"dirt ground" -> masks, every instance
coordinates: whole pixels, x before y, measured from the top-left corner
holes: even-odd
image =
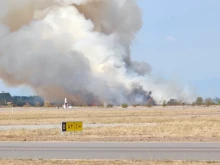
[[[116,108],[105,109],[103,108],[78,108],[75,110],[65,110],[33,108],[16,108],[12,114],[11,109],[0,109],[0,124],[3,125],[13,124],[11,125],[22,124],[57,124],[63,121],[77,121],[81,120],[85,123],[130,123],[128,124],[137,123],[156,123],[156,125],[144,126],[132,126],[128,127],[124,126],[110,127],[85,128],[83,132],[79,134],[75,134],[71,135],[68,133],[61,135],[60,129],[54,129],[46,130],[48,129],[28,130],[23,129],[21,130],[0,130],[0,141],[148,141],[176,141],[193,142],[197,141],[204,142],[220,142],[220,107],[167,107],[165,108],[161,107],[147,108],[137,107],[128,109]]]
[[[205,162],[187,161],[144,161],[140,160],[128,161],[107,161],[93,160],[95,161],[85,160],[2,160],[4,159],[0,160],[0,165],[68,165],[72,164],[77,165],[220,165],[220,162],[209,162],[203,161]]]

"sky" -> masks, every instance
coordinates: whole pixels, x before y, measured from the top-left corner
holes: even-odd
[[[192,85],[196,90],[197,94],[206,97],[220,97],[220,72],[220,23],[219,19],[220,13],[220,0],[186,0],[182,1],[170,0],[162,1],[164,0],[139,0],[138,2],[143,12],[143,27],[136,39],[132,48],[133,58],[136,59],[146,61],[152,66],[154,74],[164,76],[162,77],[175,79],[185,85]]]
[[[182,1],[172,0],[138,0],[138,4],[142,8],[143,16],[143,26],[132,45],[132,59],[140,61],[146,61],[151,65],[154,75],[163,77],[169,79],[173,79],[182,85],[189,85],[193,87],[198,95],[205,97],[220,97],[220,71],[220,23],[219,19],[220,13],[220,0],[186,0]],[[32,95],[32,90],[24,86],[17,88],[9,88],[0,81],[0,90],[9,92],[13,95]]]

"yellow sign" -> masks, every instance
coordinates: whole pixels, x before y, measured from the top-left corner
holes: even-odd
[[[81,122],[78,121],[76,122],[62,122],[62,132],[79,132],[83,131],[83,122],[79,121]]]
[[[66,132],[74,132],[75,130],[75,123],[73,122],[66,122]]]
[[[75,131],[78,132],[83,131],[83,123],[81,122],[75,122]]]

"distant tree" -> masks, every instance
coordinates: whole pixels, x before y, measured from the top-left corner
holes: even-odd
[[[88,104],[85,103],[81,106],[85,107],[88,107]]]
[[[205,98],[205,105],[208,106],[214,105],[214,101],[213,103],[211,98],[207,98],[206,100]]]
[[[153,107],[151,106],[155,105],[155,100],[154,102],[153,98],[149,98],[151,99],[148,99],[147,103],[147,107]]]
[[[134,108],[138,106],[137,104],[134,104],[132,105]]]
[[[99,104],[98,107],[104,107],[104,104]]]
[[[194,102],[190,105],[192,106],[196,106],[196,102]]]
[[[167,104],[165,100],[164,100],[162,105],[164,108]]]
[[[25,103],[27,104],[23,105],[23,107],[30,107],[30,104],[29,103]]]
[[[108,103],[107,108],[111,108],[115,106],[113,104],[109,104]]]
[[[127,108],[128,106],[128,104],[123,104],[121,105],[123,108]]]
[[[198,97],[196,100],[196,105],[203,105],[203,98],[202,97]]]
[[[149,103],[147,103],[147,107],[149,108],[153,106],[153,104]]]
[[[6,107],[7,103],[8,102],[13,102],[12,98],[10,94],[11,93],[0,93],[0,105],[5,105]]]
[[[35,107],[40,107],[41,106],[40,102],[37,102],[35,105]]]
[[[49,101],[45,101],[44,103],[44,107],[52,107],[52,105]]]
[[[167,105],[172,106],[178,105],[178,103],[179,105],[178,100],[174,99],[170,99],[167,103]]]
[[[17,106],[21,107],[25,105],[26,105],[27,101],[30,105],[30,106],[34,106],[37,104],[35,103],[40,103],[41,106],[44,105],[44,101],[41,97],[37,96],[31,96],[27,97],[23,96],[13,96],[12,99],[13,103]]]
[[[220,99],[218,102],[218,105],[220,105]]]

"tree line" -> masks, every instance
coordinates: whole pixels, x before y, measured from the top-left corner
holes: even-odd
[[[20,107],[27,106],[43,106],[44,104],[44,99],[39,96],[11,96],[10,93],[0,93],[0,106],[13,106],[11,105]]]
[[[218,98],[208,98],[204,99],[201,97],[197,97],[195,101],[190,104],[182,102],[183,101],[179,101],[174,99],[170,99],[168,102],[164,101],[162,105],[164,106],[168,106],[166,105],[171,106],[185,105],[200,106],[207,106],[216,105],[220,105],[220,99]]]
[[[0,93],[0,106],[8,106],[27,107],[31,106],[38,107],[44,107],[63,106],[60,104],[52,103],[48,101],[45,101],[42,97],[38,96],[11,96],[10,93]],[[197,97],[195,101],[193,103],[189,104],[183,102],[179,100],[174,99],[170,99],[169,101],[164,100],[162,104],[162,106],[182,106],[186,105],[199,106],[203,106],[220,105],[220,99],[218,98],[213,98],[215,99],[209,98],[204,99],[201,97]],[[139,106],[148,106],[149,107],[158,105],[154,102],[154,100],[153,99],[149,99],[146,103],[145,105],[142,104],[142,105],[137,104],[133,105],[134,107]],[[128,108],[128,104],[122,104],[122,107],[126,108],[127,106]],[[107,107],[113,107],[114,105],[109,104]]]

